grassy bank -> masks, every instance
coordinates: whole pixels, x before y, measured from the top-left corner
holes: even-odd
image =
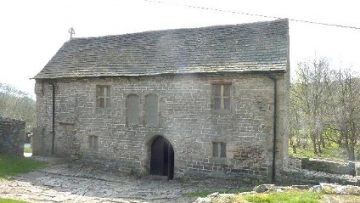
[[[268,193],[264,194],[246,195],[242,197],[239,195],[234,197],[235,201],[233,202],[240,202],[236,200],[238,199],[241,200],[242,198],[250,202],[259,203],[276,203],[280,202],[285,203],[319,203],[322,198],[322,194],[313,192],[303,191],[290,191],[288,192]]]
[[[7,178],[7,177],[16,175],[20,173],[24,173],[29,172],[35,169],[42,168],[46,166],[47,165],[43,162],[38,161],[27,158],[11,156],[2,154],[0,154],[0,179],[3,178]]]
[[[0,203],[28,203],[25,201],[11,199],[6,199],[0,198]]]
[[[304,191],[288,191],[286,192],[278,192],[266,193],[244,194],[237,194],[234,196],[221,196],[215,197],[212,201],[212,203],[245,203],[249,202],[256,203],[277,203],[281,202],[282,203],[318,203],[322,200],[323,195],[319,193]]]
[[[329,144],[324,148],[322,149],[322,153],[318,154],[314,154],[313,150],[310,143],[305,147],[300,147],[296,148],[296,152],[295,154],[293,150],[290,145],[289,147],[289,151],[288,151],[290,156],[301,158],[308,158],[327,159],[345,161],[347,160],[347,156],[345,151],[336,144],[332,143],[333,144]]]

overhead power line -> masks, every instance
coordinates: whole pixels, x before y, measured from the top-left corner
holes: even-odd
[[[200,6],[191,5],[187,4],[175,4],[178,5],[194,9],[198,9],[202,10],[220,12],[225,13],[229,13],[233,14],[250,16],[254,17],[258,17],[274,19],[281,19],[285,17],[282,17],[267,15],[252,13],[240,11],[231,10],[227,10],[215,8]],[[331,23],[320,22],[307,20],[291,18],[288,18],[289,21],[304,23],[320,25],[326,26],[343,28],[360,30],[360,27],[346,25]],[[143,0],[145,1],[153,3],[164,4],[170,4],[168,3],[163,1],[151,0]]]

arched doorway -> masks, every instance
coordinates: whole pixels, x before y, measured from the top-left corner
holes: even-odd
[[[172,179],[174,175],[174,151],[172,146],[171,143],[161,136],[157,136],[154,140],[151,145],[151,149],[150,170],[150,174],[153,175],[167,176],[169,178],[167,179]]]

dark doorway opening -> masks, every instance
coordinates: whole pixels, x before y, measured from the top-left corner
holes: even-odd
[[[172,146],[169,141],[168,141],[164,138],[161,136],[157,137],[157,139],[156,137],[151,146],[151,151],[150,170],[150,174],[153,175],[167,176],[169,180],[170,179],[173,179],[174,173],[174,151]]]

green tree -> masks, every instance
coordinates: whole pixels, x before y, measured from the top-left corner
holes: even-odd
[[[30,96],[24,92],[16,89],[6,84],[0,83],[0,115],[4,117],[12,118],[22,120],[26,122],[26,131],[30,131],[35,126],[36,118],[35,113],[36,115],[36,104],[34,100]]]

